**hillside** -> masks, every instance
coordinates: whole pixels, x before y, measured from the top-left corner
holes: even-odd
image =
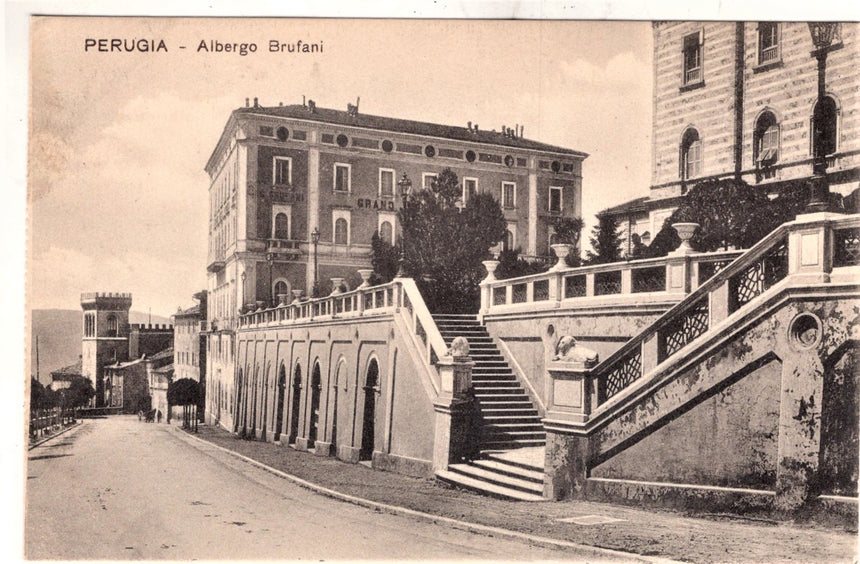
[[[81,353],[82,323],[82,310],[45,309],[32,311],[32,346],[35,346],[35,336],[39,336],[39,369],[41,382],[45,384],[50,382],[50,372],[75,363]],[[130,323],[149,323],[150,314],[130,311]],[[170,318],[153,315],[150,320],[154,324],[171,324]],[[31,367],[30,374],[35,376],[36,371],[35,350],[31,356]]]

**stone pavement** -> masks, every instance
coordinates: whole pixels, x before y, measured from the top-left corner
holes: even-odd
[[[856,526],[849,530],[813,524],[790,523],[717,514],[692,516],[677,512],[591,502],[520,502],[497,499],[447,487],[431,479],[416,478],[345,463],[330,457],[322,457],[276,444],[239,439],[221,428],[200,425],[200,432],[193,437],[210,442],[279,472],[307,487],[359,504],[378,505],[387,511],[419,512],[439,517],[438,523],[460,528],[467,527],[479,534],[514,536],[535,544],[546,545],[554,542],[587,546],[630,554],[619,561],[648,559],[705,562],[856,562],[858,552]]]

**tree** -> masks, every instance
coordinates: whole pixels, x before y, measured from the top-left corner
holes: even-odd
[[[569,217],[567,218],[556,218],[552,223],[556,236],[557,243],[564,243],[574,245],[576,252],[569,254],[566,258],[566,264],[571,267],[581,266],[581,260],[579,254],[580,246],[581,232],[584,227],[584,222],[581,218],[575,217]]]
[[[182,378],[168,384],[167,395],[168,409],[173,405],[179,405],[183,406],[183,428],[189,428],[191,419],[190,414],[190,406],[197,406],[200,393],[201,393],[199,383],[191,378]],[[196,417],[194,417],[195,429],[196,432]]]
[[[69,387],[64,392],[67,404],[71,407],[82,407],[87,406],[95,395],[95,391],[91,382],[88,378],[82,377],[72,379]]]
[[[499,204],[488,194],[476,194],[460,209],[457,204],[462,194],[457,175],[449,169],[444,169],[436,178],[429,189],[414,188],[406,199],[406,205],[397,213],[403,234],[404,266],[407,275],[415,279],[430,310],[436,313],[463,313],[476,311],[479,303],[479,283],[486,274],[481,262],[490,257],[489,249],[498,243],[504,236],[507,226]],[[381,265],[386,263],[385,247],[378,245],[373,259]]]
[[[548,268],[543,262],[531,262],[519,257],[520,249],[504,250],[500,252],[498,258],[499,264],[495,272],[497,279],[505,279],[512,278],[545,272]]]
[[[30,387],[30,411],[32,412],[42,408],[43,399],[45,394],[45,387],[36,378],[31,378]]]
[[[587,252],[587,262],[590,264],[602,264],[606,263],[617,262],[621,260],[621,253],[620,248],[621,238],[615,217],[610,215],[598,216],[598,223],[593,229],[590,241],[593,250]]]
[[[378,231],[375,231],[371,239],[372,261],[372,267],[378,279],[372,281],[376,283],[386,283],[391,281],[396,275],[399,266],[400,248],[398,244],[392,245],[383,239],[379,237]]]

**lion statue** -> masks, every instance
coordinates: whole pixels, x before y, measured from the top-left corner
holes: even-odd
[[[556,346],[555,355],[552,361],[571,362],[581,363],[588,368],[595,366],[599,360],[598,353],[592,350],[577,344],[576,338],[567,335],[561,337]]]
[[[446,354],[453,357],[465,357],[469,355],[470,347],[467,339],[462,336],[456,336],[453,340],[451,345]]]

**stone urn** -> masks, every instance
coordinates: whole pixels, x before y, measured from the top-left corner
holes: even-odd
[[[292,303],[296,304],[300,302],[300,299],[302,294],[302,290],[300,289],[293,289],[292,292],[294,298]]]
[[[696,231],[699,227],[698,223],[691,222],[689,223],[675,223],[671,225],[681,239],[681,243],[677,249],[672,254],[688,254],[694,252],[694,250],[690,244],[690,241]]]
[[[370,286],[370,278],[374,271],[371,269],[359,269],[358,272],[362,280],[360,288],[364,288]]]
[[[567,268],[566,258],[570,255],[574,247],[573,244],[565,243],[564,243],[550,245],[553,251],[558,258],[558,260],[551,270],[559,270]]]
[[[277,293],[278,303],[281,307],[282,306],[287,304],[287,300],[288,294],[284,293],[279,293],[278,295]]]
[[[337,295],[341,293],[341,286],[345,279],[340,277],[331,277],[332,287],[332,291],[330,295]]]
[[[481,282],[488,282],[496,280],[495,274],[494,274],[500,262],[496,260],[487,260],[485,261],[481,261],[487,271],[487,277]]]

